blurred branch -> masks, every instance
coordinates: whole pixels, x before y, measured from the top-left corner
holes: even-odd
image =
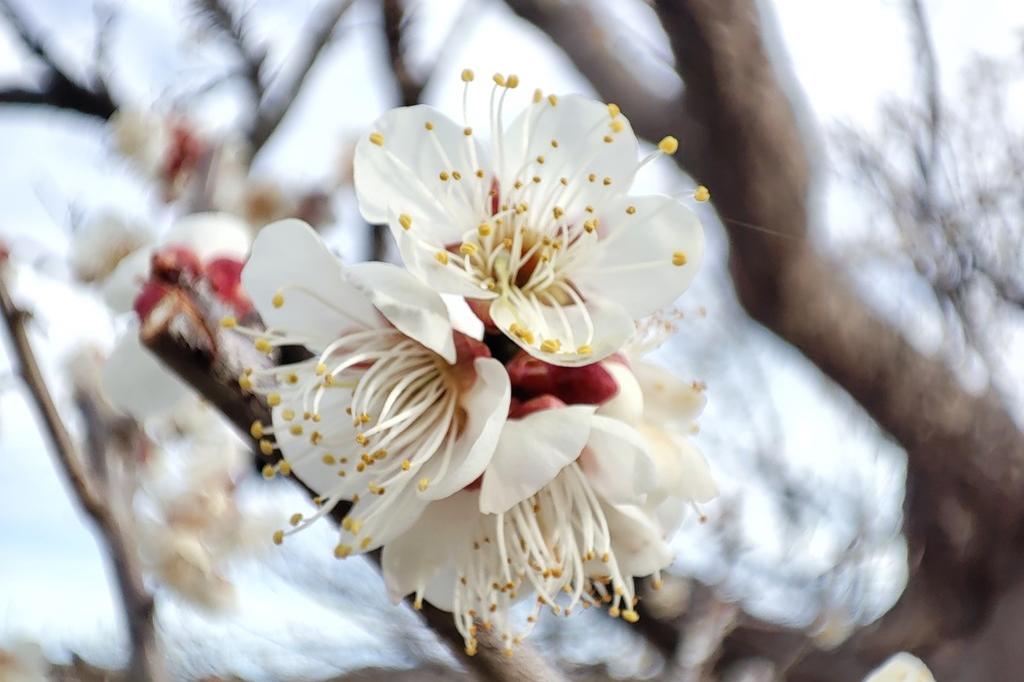
[[[235,17],[231,9],[226,6],[222,0],[196,0],[199,9],[212,26],[223,34],[231,45],[241,64],[243,77],[249,85],[257,105],[261,102],[265,93],[260,76],[260,72],[265,61],[266,53],[263,49],[256,49],[249,43],[242,17]]]
[[[408,22],[407,7],[405,0],[383,0],[384,31],[391,67],[399,92],[400,106],[411,106],[419,103],[426,80],[415,77],[410,70],[406,58],[406,48],[404,44],[404,30]]]
[[[339,22],[354,0],[327,0],[321,7],[307,22],[301,34],[304,38],[299,41],[293,61],[294,74],[277,88],[269,89],[259,106],[255,123],[250,138],[253,156],[262,148],[274,133],[288,112],[317,61],[330,41]]]
[[[155,307],[142,325],[139,338],[165,365],[191,385],[197,392],[218,409],[250,441],[254,453],[259,453],[258,443],[249,434],[252,421],[271,422],[269,410],[259,397],[241,390],[238,379],[253,357],[242,353],[255,353],[251,344],[238,335],[221,329],[212,309],[204,303],[199,292],[179,286]],[[476,672],[480,679],[502,682],[560,682],[564,678],[527,645],[521,645],[511,659],[503,654],[505,645],[494,631],[480,630],[478,634],[478,653],[473,657],[463,656],[463,638],[456,628],[451,614],[424,604],[421,614],[426,622],[450,647],[466,667]],[[339,523],[348,511],[347,504],[332,509],[331,517]],[[281,455],[276,452],[268,458],[260,454],[254,455],[259,462],[276,461]],[[316,493],[297,480],[312,496]]]
[[[1019,564],[1016,539],[1024,512],[1024,437],[994,391],[970,394],[942,361],[921,354],[859,298],[834,264],[815,250],[806,236],[810,225],[811,172],[804,143],[789,99],[779,84],[763,38],[759,4],[751,0],[682,0],[655,5],[674,52],[686,94],[678,107],[639,91],[634,78],[598,40],[582,40],[581,27],[591,23],[583,2],[549,3],[507,0],[519,14],[535,22],[563,47],[604,97],[622,102],[638,133],[652,140],[673,129],[685,143],[677,160],[686,171],[712,188],[717,210],[729,234],[731,271],[740,301],[752,317],[798,349],[851,396],[906,449],[908,460],[905,528],[911,551],[911,574],[907,588],[895,608],[877,624],[826,658],[828,665],[811,670],[816,659],[808,656],[805,678],[794,668],[790,679],[858,680],[869,666],[897,649],[914,649],[926,655],[947,640],[974,632],[993,604],[1001,585],[1016,578],[1004,566]],[[851,663],[846,670],[836,663],[844,657]]]
[[[0,271],[0,303],[5,325],[11,339],[18,368],[44,424],[59,466],[66,476],[71,489],[85,513],[93,522],[108,550],[120,593],[130,641],[131,655],[129,665],[130,679],[157,682],[168,679],[155,628],[153,598],[145,588],[136,546],[128,525],[120,520],[108,497],[87,469],[57,410],[35,357],[27,331],[28,313],[15,305],[8,290],[4,272]]]
[[[115,112],[116,106],[111,98],[101,77],[97,74],[92,87],[81,85],[69,76],[57,63],[38,34],[30,29],[17,10],[13,8],[9,0],[0,0],[0,15],[17,35],[23,44],[45,67],[40,86],[37,90],[22,88],[0,88],[0,104],[19,104],[47,106],[74,111],[87,115],[107,119]]]

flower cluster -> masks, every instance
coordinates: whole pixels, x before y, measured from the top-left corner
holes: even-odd
[[[353,182],[364,219],[390,225],[405,267],[376,262],[343,266],[301,220],[282,220],[260,230],[242,274],[242,285],[266,326],[257,330],[226,317],[225,326],[252,337],[256,349],[290,361],[245,371],[240,386],[263,396],[272,409],[272,423],[251,425],[265,455],[282,454],[264,469],[265,476],[293,473],[318,495],[313,514],[296,513],[273,538],[279,543],[342,505],[347,509],[334,552],[339,559],[380,548],[386,584],[396,601],[408,595],[452,612],[470,654],[476,650],[478,628],[494,629],[510,654],[544,609],[557,613],[598,606],[631,622],[638,619],[635,578],[657,574],[673,560],[668,541],[689,508],[717,494],[704,459],[689,438],[704,404],[703,385],[679,381],[630,352],[639,324],[673,303],[690,284],[703,258],[704,234],[695,213],[675,198],[627,194],[638,168],[678,146],[667,136],[652,154],[638,161],[638,142],[619,107],[574,96],[544,96],[539,92],[506,129],[502,113],[518,77],[495,75],[491,99],[491,143],[484,146],[467,120],[459,124],[429,106],[406,107],[386,113],[355,149]],[[531,602],[521,617],[512,607]],[[462,73],[468,94],[473,73]]]

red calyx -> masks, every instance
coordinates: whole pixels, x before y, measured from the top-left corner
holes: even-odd
[[[175,284],[183,279],[194,280],[201,275],[203,268],[198,256],[191,249],[182,246],[168,245],[161,248],[152,255],[151,262],[151,279],[158,280]]]
[[[216,258],[207,263],[205,269],[205,276],[214,294],[223,302],[232,307],[238,317],[243,317],[253,310],[251,302],[241,286],[240,277],[244,265],[242,261],[231,258]]]
[[[133,303],[133,308],[140,320],[145,320],[151,312],[164,298],[170,291],[170,287],[162,282],[151,279],[145,282],[140,292],[135,299]]]
[[[581,367],[564,367],[548,364],[523,352],[519,352],[506,366],[514,394],[518,399],[525,400],[546,395],[554,397],[565,404],[581,404],[600,405],[614,397],[618,392],[618,385],[610,373],[599,362]]]

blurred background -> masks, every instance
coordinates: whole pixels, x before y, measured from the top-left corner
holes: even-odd
[[[153,595],[160,653],[172,679],[457,679],[473,673],[406,605],[390,605],[374,565],[358,560],[336,562],[328,523],[274,548],[268,536],[304,499],[289,482],[261,480],[246,445],[199,400],[187,397],[157,418],[133,419],[106,405],[98,379],[119,336],[133,334],[131,315],[117,300],[117,269],[184,215],[209,210],[229,212],[250,231],[283,216],[306,217],[345,261],[395,257],[384,234],[360,220],[350,182],[353,143],[387,108],[424,101],[458,117],[464,69],[517,74],[523,84],[508,104],[525,104],[533,90],[585,93],[620,105],[646,143],[675,134],[681,153],[643,168],[635,189],[685,197],[699,183],[711,188],[711,202],[697,206],[708,232],[709,258],[695,285],[678,304],[678,332],[656,357],[682,377],[707,383],[709,400],[698,439],[723,493],[680,531],[672,575],[657,594],[644,589],[643,618],[635,627],[593,612],[543,622],[530,651],[577,679],[766,680],[857,680],[895,651],[910,650],[928,660],[939,680],[1019,680],[1024,649],[1015,643],[1024,607],[1024,435],[1022,425],[1024,266],[1023,6],[1013,0],[505,0],[0,0],[0,253],[12,295],[30,314],[30,337],[57,405],[109,505],[127,512],[146,593]],[[119,679],[133,655],[121,594],[107,554],[54,457],[5,339],[0,368],[0,679]],[[469,96],[469,120],[487,120],[487,86]]]

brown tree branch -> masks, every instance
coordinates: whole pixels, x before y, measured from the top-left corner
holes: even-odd
[[[21,88],[0,88],[0,104],[17,104],[46,106],[73,111],[106,120],[114,113],[116,107],[101,78],[97,75],[94,87],[87,87],[76,82],[59,66],[39,36],[31,30],[8,0],[0,0],[0,15],[17,35],[24,45],[45,67],[40,86],[37,90]]]
[[[282,77],[283,83],[274,88],[268,88],[257,112],[256,121],[250,136],[252,151],[254,155],[263,147],[274,133],[288,112],[317,61],[330,41],[338,24],[355,0],[326,0],[307,22],[302,34],[305,38],[296,49],[297,54],[293,56],[291,68],[295,73],[289,78]]]
[[[27,331],[28,312],[16,306],[10,295],[4,276],[0,271],[0,309],[12,343],[18,369],[41,417],[59,467],[64,472],[73,493],[85,513],[93,522],[107,549],[122,601],[131,649],[129,665],[130,679],[151,682],[159,682],[168,679],[155,628],[153,599],[145,587],[135,542],[128,525],[122,521],[86,467],[57,410],[36,360]]]
[[[652,140],[674,129],[683,141],[682,167],[714,190],[715,206],[731,238],[730,264],[739,299],[752,317],[793,345],[857,401],[908,453],[908,474],[905,527],[911,550],[911,578],[897,606],[879,623],[830,656],[807,656],[806,676],[796,667],[790,679],[852,680],[891,651],[908,648],[927,654],[949,639],[975,631],[993,605],[999,587],[1015,574],[1006,568],[1016,563],[1024,500],[1024,438],[998,397],[991,390],[977,395],[966,391],[946,365],[915,350],[900,334],[865,305],[833,264],[809,243],[811,179],[807,153],[790,101],[780,86],[763,40],[761,18],[752,0],[684,0],[657,2],[656,9],[672,45],[686,94],[680,106],[666,107],[664,102],[638,92],[631,74],[595,41],[579,40],[586,13],[584,4],[509,0],[509,4],[552,36],[607,99],[620,101],[640,134]]]
[[[250,427],[255,420],[270,424],[270,414],[266,405],[256,396],[243,390],[237,381],[245,369],[266,358],[255,353],[250,342],[238,335],[220,329],[217,320],[199,292],[181,286],[162,300],[148,316],[140,331],[140,339],[166,366],[181,377],[225,416],[251,444],[259,466],[281,460],[277,450],[269,456],[260,455],[258,442],[250,435]],[[564,677],[527,645],[521,645],[511,658],[503,654],[504,644],[495,632],[479,631],[477,655],[463,656],[463,638],[456,628],[451,614],[424,603],[421,613],[425,621],[448,645],[459,659],[482,680],[504,682],[560,682]],[[348,510],[348,506],[341,504],[332,509],[331,517],[339,524]],[[297,480],[312,496],[316,493]]]
[[[384,33],[388,51],[388,56],[399,93],[400,106],[410,106],[418,104],[426,81],[413,75],[406,60],[406,49],[404,44],[405,28],[408,20],[406,3],[402,0],[383,0],[382,4]]]

